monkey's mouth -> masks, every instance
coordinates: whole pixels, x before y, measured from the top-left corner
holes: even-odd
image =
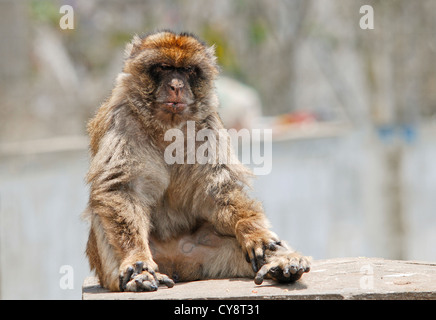
[[[164,103],[163,104],[163,109],[168,112],[173,113],[179,114],[182,113],[187,106],[187,104],[186,103],[176,102],[166,102]]]

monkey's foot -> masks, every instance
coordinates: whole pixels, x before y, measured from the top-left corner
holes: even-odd
[[[284,283],[294,282],[301,278],[302,274],[310,271],[310,258],[302,255],[298,253],[283,249],[279,249],[266,258],[266,262],[257,273],[254,282],[259,285],[263,282],[265,276],[269,276],[273,279],[279,282]]]
[[[137,261],[134,265],[128,266],[125,270],[120,273],[119,278],[119,283],[120,291],[130,291],[134,292],[153,291],[157,290],[159,284],[165,284],[168,288],[172,288],[174,285],[174,281],[170,279],[167,275],[156,272],[151,268],[145,267],[143,261]]]

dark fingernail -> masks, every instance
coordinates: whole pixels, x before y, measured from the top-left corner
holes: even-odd
[[[278,249],[276,244],[275,243],[271,243],[268,245],[268,249],[271,251],[276,251]]]
[[[258,268],[257,266],[256,259],[254,258],[252,259],[251,260],[252,268],[254,272],[258,272]]]
[[[179,280],[179,276],[175,271],[172,276],[174,282],[178,282]],[[246,261],[249,262],[249,261],[250,260]]]
[[[259,270],[265,263],[264,258],[262,257],[258,257],[257,260],[257,264]]]
[[[122,273],[119,277],[119,283],[120,291],[125,291],[127,282],[130,280],[133,274],[134,270],[132,266],[129,266],[127,269],[125,274],[123,276]]]
[[[290,269],[289,268],[291,274],[293,274],[297,273],[297,267],[295,266],[291,266]]]
[[[135,272],[138,273],[138,274],[142,272],[143,268],[143,262],[141,261],[137,261],[135,264]]]
[[[119,288],[122,293],[125,289],[125,287],[123,279],[124,278],[121,274],[119,277]]]
[[[258,285],[262,284],[264,279],[262,278],[264,277],[256,276],[254,280],[255,284]]]
[[[256,259],[256,255],[254,249],[252,249],[252,257],[253,257],[251,261],[253,270],[255,271],[253,272],[257,272],[259,270],[258,267]]]
[[[290,277],[290,273],[289,268],[285,268],[283,271],[283,276],[288,277],[286,278]]]

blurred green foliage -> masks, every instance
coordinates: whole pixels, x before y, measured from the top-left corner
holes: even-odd
[[[218,28],[208,25],[206,25],[202,31],[201,37],[206,43],[210,45],[214,44],[219,65],[223,67],[223,69],[230,73],[237,78],[242,78],[243,74],[235,54],[232,50],[229,44],[228,39],[224,33]]]
[[[262,20],[258,19],[257,18],[250,26],[250,42],[255,45],[262,45],[268,36],[268,32],[267,28],[265,24]]]
[[[57,2],[46,0],[31,0],[30,3],[30,11],[31,17],[35,20],[55,26],[59,25],[60,14],[59,11],[60,6]]]
[[[109,38],[110,45],[114,48],[123,48],[127,43],[131,41],[133,34],[130,32],[116,30],[110,33]]]

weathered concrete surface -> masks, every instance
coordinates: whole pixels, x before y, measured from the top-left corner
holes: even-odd
[[[436,263],[409,261],[388,260],[376,258],[340,258],[314,261],[311,271],[303,276],[298,282],[289,285],[277,284],[269,280],[258,286],[254,284],[253,280],[245,279],[229,279],[198,281],[186,283],[178,283],[172,288],[160,287],[157,292],[135,293],[112,293],[100,287],[95,277],[89,277],[84,280],[82,299],[87,300],[102,299],[118,300],[122,299],[135,300],[173,299],[177,300],[192,299],[267,299],[271,300],[294,299],[436,299]]]

